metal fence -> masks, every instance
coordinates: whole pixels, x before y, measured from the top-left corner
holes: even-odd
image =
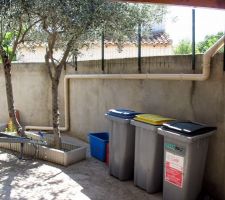
[[[123,48],[119,48],[115,42],[106,39],[103,34],[98,38],[97,42],[92,44],[88,49],[83,49],[78,57],[78,61],[87,60],[102,60],[102,70],[104,72],[105,60],[112,59],[116,59],[133,58],[137,59],[137,67],[139,72],[141,72],[142,59],[143,57],[160,56],[172,55],[176,54],[174,50],[176,46],[175,42],[167,32],[167,27],[165,27],[165,23],[157,24],[157,23],[153,25],[152,33],[149,33],[149,37],[143,36],[143,34],[141,25],[137,25],[136,32],[135,31],[136,37],[133,41],[128,41],[123,44]],[[196,51],[196,29],[198,33],[204,30],[200,30],[199,23],[199,19],[196,25],[196,13],[198,17],[198,8],[197,10],[190,8],[185,8],[187,13],[186,24],[175,26],[173,24],[173,28],[178,32],[181,39],[183,34],[184,40],[187,35],[187,29],[189,33],[189,38],[191,38],[189,43],[190,47],[190,51],[185,54],[191,54],[192,56],[192,70],[195,70],[196,59],[196,53],[200,52]],[[176,16],[176,12],[172,15]],[[173,19],[176,21],[176,17]],[[224,71],[225,69],[225,63],[224,65]],[[225,31],[225,25],[224,28]]]

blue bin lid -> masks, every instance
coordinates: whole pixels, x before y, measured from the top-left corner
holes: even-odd
[[[173,122],[168,122],[163,124],[163,129],[166,130],[172,131],[189,137],[193,137],[194,136],[203,134],[216,130],[216,127],[212,127],[204,125],[199,123],[188,121],[171,121]]]
[[[109,115],[125,119],[133,119],[136,115],[141,114],[140,112],[136,112],[132,110],[124,109],[111,109],[106,113]]]

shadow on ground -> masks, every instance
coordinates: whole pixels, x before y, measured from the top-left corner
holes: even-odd
[[[108,169],[105,164],[92,158],[87,158],[87,160],[67,167],[57,165],[43,161],[33,159],[24,161],[18,160],[16,156],[10,151],[0,149],[0,163],[1,167],[0,172],[0,179],[1,183],[0,188],[0,200],[17,199],[23,200],[38,199],[42,200],[47,199],[49,200],[54,199],[67,200],[71,199],[80,200],[106,200],[161,200],[161,194],[151,195],[140,189],[134,186],[132,181],[122,182],[108,175]]]

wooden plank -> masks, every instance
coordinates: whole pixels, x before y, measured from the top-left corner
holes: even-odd
[[[138,3],[154,3],[165,4],[182,5],[186,6],[203,7],[216,8],[221,9],[225,9],[225,0],[117,0],[115,1],[120,1]]]

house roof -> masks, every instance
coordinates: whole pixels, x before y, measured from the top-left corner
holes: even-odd
[[[155,46],[160,45],[160,46],[164,45],[165,46],[170,45],[172,44],[172,40],[170,39],[169,35],[164,32],[160,32],[162,33],[155,33],[154,35],[147,38],[142,38],[142,44]],[[108,40],[106,40],[105,43],[105,45],[115,45],[116,43],[116,42]],[[137,44],[137,41],[134,41],[132,42],[129,41],[124,43],[128,45],[131,44]]]
[[[160,45],[170,45],[172,44],[172,40],[170,39],[168,34],[164,33],[157,33],[150,37],[145,39],[145,38],[142,39],[142,43],[145,44]]]
[[[160,46],[167,46],[172,44],[172,41],[167,33],[163,32],[158,32],[156,33],[155,33],[151,36],[142,38],[142,45]],[[113,41],[114,40],[109,40],[105,39],[105,42],[104,42],[106,46],[113,45],[117,45],[117,42]],[[48,45],[45,43],[35,43],[32,45],[35,49],[35,47],[40,47],[44,48]],[[136,45],[138,44],[137,40],[133,41],[128,41],[123,44],[127,45]],[[93,45],[100,45],[100,42],[98,41],[95,41],[90,43]],[[20,47],[30,47],[30,45],[26,43],[25,43]]]

